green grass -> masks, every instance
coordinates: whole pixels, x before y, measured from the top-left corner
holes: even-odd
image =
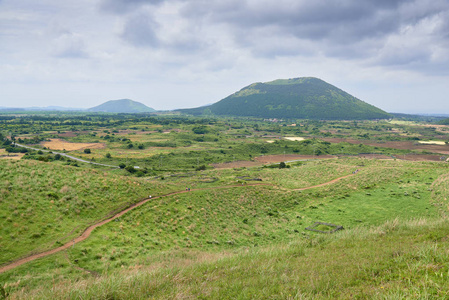
[[[0,161],[0,264],[37,252],[56,247],[76,236],[91,223],[104,218],[113,211],[153,194],[152,201],[95,230],[89,239],[65,251],[24,265],[0,275],[0,286],[6,285],[6,291],[13,293],[12,299],[84,298],[88,299],[191,298],[235,298],[250,299],[273,298],[445,298],[447,288],[447,221],[449,182],[449,166],[445,163],[347,158],[290,163],[290,169],[256,168],[194,171],[199,165],[238,160],[251,160],[258,155],[277,154],[355,154],[363,152],[403,154],[411,151],[344,143],[328,143],[315,137],[341,137],[370,141],[425,139],[440,139],[445,133],[415,124],[391,124],[384,122],[328,122],[304,120],[288,120],[283,125],[297,123],[297,127],[283,126],[259,120],[182,118],[177,117],[115,116],[98,116],[46,117],[0,118],[0,125],[7,131],[29,137],[56,138],[59,132],[72,131],[78,136],[65,138],[75,142],[102,142],[107,146],[103,149],[92,149],[91,155],[77,150],[71,154],[105,164],[140,166],[148,171],[144,177],[135,178],[125,170],[93,167],[79,162],[79,167],[65,166],[64,162]],[[346,229],[330,236],[304,230],[317,221],[341,225]],[[301,191],[295,190],[324,183],[352,173],[357,168],[360,172],[332,184]],[[309,139],[302,142],[281,140],[281,136],[302,136]],[[184,191],[189,186],[192,192],[157,198],[174,191]],[[240,177],[262,179],[262,182],[246,181]],[[199,127],[205,134],[194,133]],[[424,217],[421,221],[406,221]]]
[[[0,160],[0,219],[0,265],[9,261],[28,254],[55,247],[78,235],[89,225],[98,220],[105,218],[108,214],[145,198],[150,194],[159,194],[163,191],[169,192],[178,189],[176,185],[159,181],[154,182],[150,185],[148,181],[135,178],[119,176],[103,171],[25,160],[18,161]]]
[[[420,298],[427,299],[448,297],[449,251],[449,242],[446,237],[449,233],[449,224],[447,220],[431,221],[420,219],[412,221],[403,221],[393,220],[377,227],[366,227],[337,233],[333,235],[321,235],[305,239],[295,239],[289,242],[260,248],[242,249],[233,252],[211,253],[192,251],[161,253],[149,258],[149,266],[136,265],[131,267],[125,267],[114,273],[95,278],[85,273],[84,279],[66,279],[58,284],[52,284],[51,277],[31,293],[24,289],[13,294],[13,299],[168,299],[178,298],[185,299],[195,298],[206,299],[267,299],[271,298],[292,299],[329,299],[368,298],[373,299]],[[78,274],[82,271],[72,269],[73,274],[59,273],[60,278]],[[61,256],[56,259],[66,265]],[[14,286],[7,286],[7,289],[14,290]],[[55,260],[56,271],[60,269]],[[34,275],[32,270],[28,276]]]
[[[309,162],[303,165],[284,170],[264,169],[221,170],[203,172],[203,177],[191,174],[184,177],[168,177],[164,179],[143,180],[147,186],[160,185],[166,188],[182,190],[187,186],[192,187],[192,192],[158,198],[95,230],[90,238],[62,253],[24,265],[0,275],[0,282],[20,282],[19,287],[35,288],[50,277],[56,282],[68,279],[85,278],[89,275],[78,268],[109,276],[123,269],[145,268],[155,264],[154,258],[192,253],[211,256],[232,255],[248,249],[255,249],[285,245],[292,241],[301,242],[323,238],[320,234],[304,230],[317,221],[341,225],[347,230],[365,230],[373,226],[378,226],[389,220],[406,220],[421,217],[434,221],[443,215],[442,206],[444,199],[435,202],[434,195],[446,193],[447,166],[442,163],[431,163],[350,159],[342,159],[337,161]],[[306,178],[310,174],[322,174],[324,182],[346,174],[356,166],[360,169],[359,173],[330,185],[302,191],[296,191],[277,186],[276,181],[288,186],[299,173]],[[274,180],[261,182],[269,185],[257,186],[239,185],[234,187],[236,175],[261,176],[266,172]],[[206,183],[198,179],[216,176],[218,181]],[[310,184],[315,185],[319,180],[312,175]],[[285,181],[274,179],[277,177],[285,177]],[[213,189],[222,186],[226,188]]]

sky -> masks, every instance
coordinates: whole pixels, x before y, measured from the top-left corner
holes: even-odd
[[[364,101],[389,112],[449,114],[449,0],[184,0],[0,0],[0,107],[60,106],[80,108],[89,108],[110,100],[129,98],[158,110],[196,107],[214,103],[252,83],[299,77],[317,77]]]

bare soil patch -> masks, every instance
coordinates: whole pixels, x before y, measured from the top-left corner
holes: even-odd
[[[317,159],[326,159],[335,158],[335,156],[329,155],[322,155],[318,156],[308,155],[284,154],[286,155],[269,155],[257,157],[254,160],[263,164],[276,163],[290,161],[298,160]]]
[[[65,150],[69,151],[87,149],[85,148],[94,149],[101,149],[106,147],[103,143],[74,143],[59,139],[50,139],[50,141],[47,141],[41,142],[41,145],[48,148],[48,149],[57,150]]]
[[[425,144],[421,144],[416,141],[392,141],[378,142],[363,140],[359,140],[339,138],[322,138],[322,140],[333,143],[346,142],[353,144],[363,144],[373,146],[389,148],[409,150],[423,150],[431,152],[444,154],[449,156],[449,145],[441,145]]]
[[[231,162],[219,163],[211,164],[214,168],[219,169],[237,168],[248,167],[253,167],[262,165],[262,163],[254,161],[235,161]]]
[[[393,159],[393,157],[391,156],[379,154],[362,154],[358,155],[358,157],[370,159]]]

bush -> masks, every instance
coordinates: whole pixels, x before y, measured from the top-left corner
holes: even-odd
[[[91,153],[91,149],[87,149],[89,148],[85,149],[84,148],[84,153],[89,154]]]
[[[120,163],[119,166],[122,170],[123,169],[127,166],[123,163]]]
[[[106,153],[105,157],[109,159],[111,158],[111,154],[110,153]]]
[[[127,166],[126,165],[125,170],[131,173],[135,173],[136,171],[136,169],[132,166]]]

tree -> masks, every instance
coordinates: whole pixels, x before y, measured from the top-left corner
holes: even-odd
[[[125,170],[131,173],[135,173],[137,170],[132,166],[127,166],[126,165]]]
[[[84,153],[89,154],[91,153],[91,150],[87,148],[85,150],[84,148]]]
[[[111,158],[111,154],[110,153],[106,153],[105,157],[109,159]]]
[[[120,169],[123,169],[127,166],[123,163],[120,163],[119,165]]]

